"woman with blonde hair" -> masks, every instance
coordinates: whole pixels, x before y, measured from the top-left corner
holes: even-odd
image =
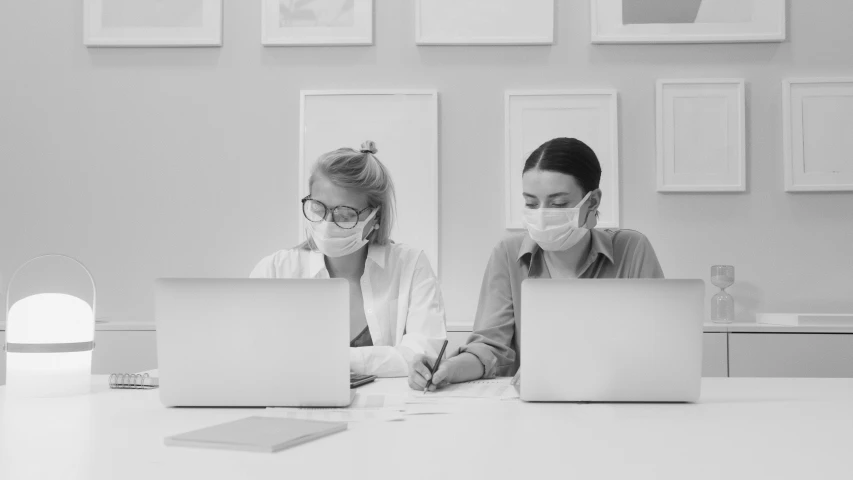
[[[309,182],[309,195],[302,199],[302,208],[309,240],[296,247],[279,251],[261,260],[250,275],[254,278],[345,278],[350,284],[350,368],[352,373],[391,377],[408,375],[409,364],[415,358],[435,358],[446,333],[444,305],[437,279],[423,250],[391,241],[390,237],[395,218],[395,198],[393,182],[387,169],[375,155],[378,151],[373,141],[366,141],[358,152],[349,148],[342,148],[322,155],[313,167]]]

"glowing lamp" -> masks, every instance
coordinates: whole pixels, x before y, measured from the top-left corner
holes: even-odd
[[[77,260],[64,255],[50,254],[33,258],[19,267],[10,278],[6,293],[6,391],[9,396],[38,397],[63,396],[89,393],[91,384],[90,379],[95,326],[95,282],[89,270]],[[9,292],[17,274],[32,261],[47,257],[62,257],[73,261],[85,270],[92,285],[92,305],[75,296],[63,293],[43,293],[33,294],[19,300],[9,307]]]

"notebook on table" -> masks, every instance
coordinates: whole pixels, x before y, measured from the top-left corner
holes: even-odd
[[[247,418],[164,438],[165,446],[176,446],[251,451],[272,453],[315,440],[347,429],[347,422],[329,422],[269,417],[253,416]]]
[[[110,389],[151,389],[159,387],[159,381],[158,377],[153,377],[146,373],[141,374],[119,373],[114,373],[109,376],[108,380]]]

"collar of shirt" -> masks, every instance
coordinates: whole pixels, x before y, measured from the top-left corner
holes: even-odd
[[[611,263],[614,263],[613,244],[613,232],[610,230],[594,229],[590,229],[591,241],[591,248],[589,254],[580,271],[582,273],[598,258],[599,254],[603,254]],[[526,235],[519,249],[517,260],[527,267],[528,271],[528,277],[541,277],[544,261],[541,247],[528,235]]]
[[[384,269],[386,260],[387,246],[383,245],[377,245],[372,243],[368,245],[368,249],[367,264],[371,263],[375,264],[380,268]],[[318,274],[326,270],[326,267],[323,254],[315,250],[311,250],[309,260],[309,265],[311,278],[317,278]],[[328,272],[326,271],[325,275],[328,276]]]

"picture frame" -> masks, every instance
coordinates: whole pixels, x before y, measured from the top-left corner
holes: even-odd
[[[299,181],[299,201],[309,194],[308,183],[313,163],[323,154],[343,147],[350,147],[357,151],[362,142],[369,140],[376,142],[378,150],[376,157],[387,167],[394,182],[397,201],[397,216],[391,239],[423,249],[435,271],[439,272],[439,208],[438,91],[425,89],[381,89],[377,90],[305,90],[301,92],[300,110]],[[298,210],[298,220],[302,220],[301,203]],[[303,230],[300,240],[307,239]]]
[[[785,181],[785,191],[790,192],[826,192],[853,191],[853,112],[853,77],[839,78],[787,79],[783,81],[783,146]]]
[[[657,81],[656,94],[656,171],[658,192],[742,192],[746,190],[746,150],[745,81],[741,79],[663,79]]]
[[[262,0],[261,41],[263,46],[368,46],[373,44],[374,13],[373,0]]]
[[[417,45],[546,45],[554,43],[555,6],[553,0],[415,0],[415,39]]]
[[[522,173],[524,163],[529,155],[544,142],[559,137],[577,138],[585,143],[596,153],[602,168],[600,187],[603,193],[602,205],[599,209],[598,228],[619,228],[620,222],[619,144],[618,119],[618,95],[615,89],[574,89],[570,90],[528,90],[506,91],[505,96],[505,220],[507,229],[523,229],[523,219]]]
[[[786,38],[786,0],[590,0],[591,42],[595,44],[646,43],[722,43],[745,42],[783,42]]]
[[[83,44],[88,47],[213,47],[222,45],[223,29],[223,0],[170,0],[166,2],[141,2],[134,0],[83,0]]]

